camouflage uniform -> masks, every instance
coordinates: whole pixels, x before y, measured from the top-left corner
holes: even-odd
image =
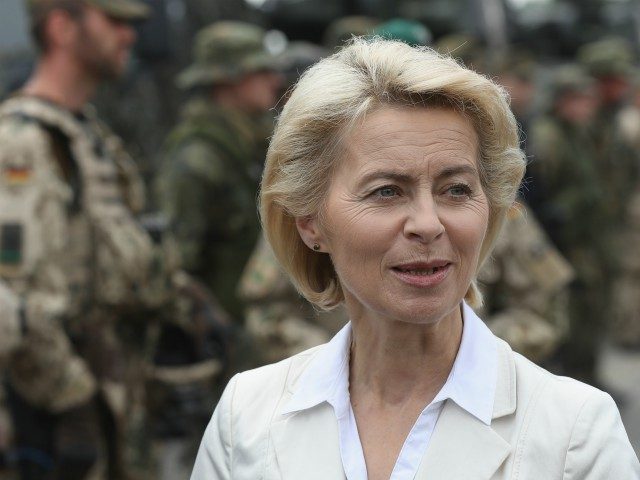
[[[637,205],[640,188],[640,154],[638,150],[640,143],[640,116],[637,109],[629,105],[632,81],[634,56],[631,45],[621,38],[610,37],[586,45],[577,53],[581,62],[597,80],[602,96],[602,103],[595,123],[594,134],[602,182],[605,188],[610,222],[609,232],[612,255],[607,281],[612,285],[610,322],[608,326],[615,340],[626,346],[640,345],[640,313],[638,300],[640,289],[640,281],[636,259],[638,255],[637,236],[639,230]]]
[[[270,130],[272,126],[269,119],[217,105],[204,95],[196,95],[185,105],[180,123],[170,134],[166,143],[165,161],[158,178],[158,190],[160,201],[178,243],[184,267],[208,285],[228,312],[238,319],[242,317],[242,305],[236,295],[236,288],[243,268],[258,238],[259,226],[256,205],[256,197]],[[274,68],[274,60],[263,48],[264,31],[258,27],[237,22],[219,22],[199,32],[194,49],[195,63],[178,77],[178,84],[185,89],[208,89],[220,82],[233,82],[246,73]]]
[[[612,338],[621,346],[640,348],[640,281],[640,257],[638,247],[640,243],[640,181],[628,202],[624,222],[625,227],[617,239],[615,250],[627,254],[626,259],[620,263],[620,276],[614,281],[613,294],[614,298],[611,327]],[[640,152],[640,77],[637,71],[634,77],[634,94],[633,103],[623,109],[618,116],[617,123],[625,140],[635,151]]]
[[[574,275],[572,268],[551,243],[530,210],[521,204],[511,210],[491,257],[480,270],[479,281],[484,299],[484,304],[480,313],[494,333],[505,340],[517,351],[537,363],[548,362],[568,333],[569,323],[567,305],[568,286]]]
[[[21,330],[23,321],[21,318],[20,307],[20,302],[18,298],[4,283],[0,281],[0,370],[3,370],[7,362],[7,358],[16,348],[19,344],[23,335]]]
[[[599,347],[604,331],[604,319],[610,315],[611,299],[611,273],[615,260],[609,233],[616,226],[610,210],[608,189],[594,138],[593,124],[568,121],[555,109],[533,122],[531,148],[535,158],[531,168],[534,181],[538,182],[539,202],[535,204],[536,213],[554,242],[575,270],[576,277],[570,289],[570,332],[563,350],[565,366],[570,374],[590,383],[596,382],[595,369]],[[579,66],[566,66],[556,72],[553,84],[555,103],[566,95],[574,95],[592,91],[593,82]]]
[[[278,263],[265,239],[262,236],[246,266],[239,285],[239,294],[246,304],[245,317],[247,330],[257,342],[266,362],[276,362],[310,348],[328,342],[347,321],[346,313],[342,307],[330,312],[318,312],[297,292]]]
[[[54,322],[40,322],[28,331],[25,341],[12,355],[8,365],[10,382],[18,400],[35,411],[35,418],[62,418],[74,409],[83,409],[83,423],[95,427],[84,446],[95,444],[95,456],[104,448],[97,409],[88,407],[96,402],[104,405],[122,434],[128,427],[139,385],[144,383],[144,364],[140,359],[145,349],[146,325],[149,320],[177,321],[182,318],[179,307],[177,257],[171,254],[170,244],[150,236],[134,216],[144,206],[144,192],[135,168],[116,137],[98,121],[90,107],[76,115],[47,101],[19,95],[0,106],[0,198],[4,207],[0,215],[0,275],[33,309],[40,308],[49,317],[57,318],[64,329]],[[113,461],[114,469],[121,469],[120,461]],[[66,436],[75,441],[70,431]],[[112,477],[122,472],[112,471]]]
[[[577,54],[582,65],[596,80],[601,93],[601,105],[594,123],[593,132],[601,181],[606,191],[610,215],[615,227],[620,228],[623,222],[628,203],[640,179],[640,157],[633,144],[629,142],[621,123],[621,115],[629,101],[631,66],[634,59],[631,45],[622,39],[611,37],[583,46]],[[606,92],[613,87],[617,92],[612,95]]]
[[[126,407],[124,383],[126,360],[116,335],[114,319],[129,315],[133,319],[143,311],[161,308],[166,300],[168,285],[161,285],[156,279],[162,264],[150,238],[133,218],[133,209],[141,209],[143,197],[132,163],[120,148],[118,141],[96,120],[89,108],[79,117],[46,101],[27,97],[13,97],[0,106],[0,166],[2,173],[0,192],[4,208],[0,218],[2,233],[0,274],[18,294],[27,300],[37,295],[51,299],[47,305],[64,324],[66,331],[52,330],[54,324],[45,322],[30,330],[28,339],[13,356],[9,365],[11,386],[29,406],[57,415],[92,400],[99,382],[102,395],[117,417],[123,418]],[[52,365],[67,375],[59,378],[51,374]],[[83,361],[75,356],[66,336],[72,340]]]

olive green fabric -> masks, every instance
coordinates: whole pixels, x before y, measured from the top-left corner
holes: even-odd
[[[168,137],[165,148],[166,154],[157,185],[160,203],[169,220],[179,246],[184,267],[203,281],[211,288],[225,309],[237,319],[242,317],[242,306],[236,295],[236,287],[243,269],[258,238],[259,226],[256,203],[257,190],[266,148],[268,134],[258,121],[239,112],[218,108],[206,99],[196,98],[186,105],[181,122]]]
[[[267,51],[264,45],[265,31],[260,27],[248,23],[235,21],[221,21],[213,24],[199,31],[195,39],[193,49],[193,63],[178,76],[177,83],[180,88],[186,89],[214,84],[221,81],[234,80],[246,73],[263,70],[278,70],[278,64],[276,58]]]
[[[143,2],[139,0],[82,0],[86,3],[102,10],[110,16],[116,18],[129,21],[139,21],[148,18],[151,9]],[[28,10],[33,14],[37,9],[45,7],[56,2],[56,0],[26,0]]]
[[[587,91],[595,86],[595,81],[584,68],[576,64],[569,64],[558,68],[554,73],[552,79],[550,91],[551,95],[554,100],[559,98],[566,93]]]
[[[323,36],[323,44],[327,49],[332,50],[338,49],[354,36],[363,36],[372,35],[376,27],[379,23],[379,20],[366,16],[345,16],[333,21],[326,29]]]
[[[537,212],[554,241],[576,271],[576,281],[571,285],[570,302],[570,332],[565,350],[567,373],[588,382],[595,382],[599,345],[610,321],[613,302],[612,286],[620,275],[620,260],[626,261],[623,253],[615,245],[615,240],[622,228],[634,187],[638,181],[638,156],[624,139],[618,126],[616,105],[604,105],[594,120],[588,124],[581,125],[571,124],[553,111],[537,120],[531,138],[535,161],[531,165],[531,172],[538,185],[543,200],[537,207]]]
[[[550,241],[530,209],[521,204],[511,209],[491,256],[483,266],[479,274],[479,283],[484,301],[482,309],[478,312],[496,335],[508,342],[513,349],[539,364],[549,361],[567,335],[569,322],[567,304],[568,285],[574,278],[574,270]]]
[[[597,76],[627,75],[631,72],[634,61],[634,56],[632,48],[629,42],[622,38],[616,37],[608,37],[587,44],[581,47],[576,55],[579,61],[592,75]]]

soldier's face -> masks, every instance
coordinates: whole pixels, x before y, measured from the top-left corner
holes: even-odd
[[[130,55],[131,49],[136,39],[136,34],[131,25],[123,21],[110,17],[100,10],[87,5],[84,14],[79,21],[78,34],[74,48],[76,56],[89,73],[98,80],[106,80],[120,77],[125,71]]]
[[[247,111],[259,113],[264,112],[275,106],[283,81],[281,75],[268,71],[262,71],[246,74],[240,81],[237,86],[237,94],[242,103]]]
[[[572,92],[566,93],[557,101],[557,110],[559,115],[567,121],[576,125],[586,125],[593,120],[598,108],[598,101],[594,91],[590,88],[579,92]]]

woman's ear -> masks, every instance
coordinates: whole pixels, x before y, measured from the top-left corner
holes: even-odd
[[[326,253],[326,245],[323,244],[324,238],[318,224],[318,219],[314,216],[306,216],[304,217],[296,217],[295,221],[298,232],[304,243],[311,249],[318,252],[322,251]]]

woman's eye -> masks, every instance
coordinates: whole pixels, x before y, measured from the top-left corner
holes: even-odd
[[[449,188],[448,190],[449,194],[453,196],[454,197],[469,197],[472,193],[470,188],[468,185],[462,184],[457,184],[459,185],[454,185]]]
[[[385,186],[378,189],[374,191],[374,194],[378,196],[378,197],[387,198],[393,197],[397,195],[397,190],[393,187],[389,186]]]

